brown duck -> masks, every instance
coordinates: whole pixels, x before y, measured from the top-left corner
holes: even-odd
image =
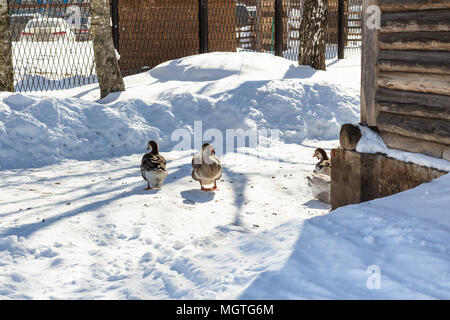
[[[166,160],[163,156],[159,154],[159,147],[156,141],[152,140],[148,142],[147,151],[149,151],[143,157],[141,163],[141,174],[143,178],[147,183],[147,188],[143,190],[151,190],[154,188],[160,188],[167,177]]]
[[[217,186],[216,181],[222,177],[222,166],[219,159],[215,155],[215,151],[213,147],[210,143],[204,143],[202,147],[202,154],[193,157],[192,162],[192,171],[191,176],[195,181],[199,181],[202,191],[209,191],[218,190]],[[204,185],[210,185],[213,184],[213,188],[205,188]]]
[[[314,173],[322,174],[330,176],[331,174],[331,162],[325,150],[321,148],[317,148],[314,153],[313,157],[318,157],[319,161],[316,165],[315,170],[314,168]]]

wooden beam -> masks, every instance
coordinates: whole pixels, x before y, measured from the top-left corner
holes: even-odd
[[[381,19],[381,33],[411,32],[446,32],[450,31],[450,10],[429,10],[431,11],[403,12],[383,13]]]
[[[450,95],[450,75],[446,75],[425,73],[414,73],[392,72],[379,72],[377,84],[381,87],[390,89],[420,92],[433,93],[437,94]]]
[[[413,92],[397,90],[392,90],[384,88],[379,88],[376,93],[375,98],[376,101],[393,102],[402,103],[417,104],[425,106],[439,107],[444,106],[450,106],[450,96],[433,94]]]
[[[377,71],[376,66],[378,51],[378,47],[379,43],[378,39],[379,35],[379,31],[375,28],[369,28],[368,23],[362,23],[362,34],[361,83],[361,123],[370,126],[376,126],[376,110],[374,98],[377,87]],[[375,5],[375,6],[379,5],[379,0],[368,0],[363,1],[363,5],[361,17],[363,22],[369,21],[369,19],[373,19],[373,16],[369,16],[369,6]]]
[[[441,64],[433,62],[418,62],[404,61],[378,60],[377,65],[379,71],[388,72],[407,72],[422,73],[445,74],[450,75],[450,63],[441,63]]]
[[[423,10],[442,9],[450,9],[450,0],[379,0],[380,6],[383,12],[392,12],[413,11]]]
[[[380,34],[380,49],[387,50],[415,50],[438,51],[450,51],[450,32],[401,32],[399,33],[388,33]]]
[[[429,119],[420,117],[400,115],[383,112],[379,112],[377,119],[377,127],[381,131],[398,134],[404,136],[438,143],[450,145],[450,126],[448,120],[438,119]]]
[[[376,105],[379,112],[383,112],[399,114],[415,116],[427,118],[432,119],[443,119],[450,120],[450,105],[432,106],[426,106],[415,104],[406,103],[384,102],[376,102]],[[450,127],[450,121],[449,124]]]
[[[428,141],[407,137],[398,134],[386,132],[380,132],[380,135],[385,143],[389,148],[402,150],[410,152],[425,154],[426,155],[437,158],[443,158],[445,150],[450,150],[450,145],[447,145]]]

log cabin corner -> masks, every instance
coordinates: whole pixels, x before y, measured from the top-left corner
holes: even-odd
[[[379,134],[389,148],[412,152],[450,161],[450,0],[363,0],[363,25],[361,91],[361,124],[371,128]],[[372,154],[358,153],[356,147],[361,135],[358,126],[344,125],[341,130],[340,147],[332,150],[331,202],[333,210],[342,206],[359,203],[387,196],[413,188],[424,182],[429,181],[447,173],[436,169],[397,160],[382,154]],[[366,22],[369,17],[368,8],[374,4],[381,10],[381,25],[379,29],[371,29]]]

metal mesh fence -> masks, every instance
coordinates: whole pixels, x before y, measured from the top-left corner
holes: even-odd
[[[203,52],[202,34],[207,35],[207,51],[248,51],[272,53],[279,52],[287,59],[297,61],[303,8],[303,0],[282,0],[282,13],[276,17],[275,0],[111,0],[113,33],[114,42],[120,54],[119,66],[124,76],[135,74],[150,69],[163,62]],[[90,26],[90,0],[8,0],[11,22],[16,91],[39,91],[65,89],[96,82],[95,63]],[[345,58],[354,63],[360,59],[361,31],[361,0],[345,0],[344,10],[345,24]],[[328,15],[326,59],[336,58],[338,54],[338,0],[328,0],[329,10]],[[207,7],[207,17],[202,19],[199,3]],[[282,19],[282,31],[274,24]],[[282,34],[282,44],[276,47],[277,39]],[[202,28],[206,28],[207,32],[201,33]]]
[[[120,68],[124,76],[141,72],[152,68],[162,62],[199,53],[199,33],[198,0],[129,0],[127,1],[119,1],[118,5],[119,27],[119,52],[121,57],[119,61]]]
[[[15,91],[38,91],[67,89],[97,81],[95,73],[94,53],[90,33],[90,0],[9,0],[8,4],[10,19],[13,55]]]

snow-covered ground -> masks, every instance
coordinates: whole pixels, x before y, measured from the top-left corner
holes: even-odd
[[[450,298],[449,218],[447,212],[450,190],[449,175],[404,194],[356,206],[351,206],[329,213],[330,207],[313,199],[305,178],[314,168],[313,150],[317,147],[331,148],[337,146],[340,124],[358,121],[360,67],[329,60],[329,70],[321,73],[270,54],[238,53],[210,53],[167,62],[146,73],[126,78],[127,91],[98,101],[98,88],[94,85],[44,95],[0,94],[0,298],[65,299],[124,299],[209,298],[213,299],[262,298]],[[214,128],[224,136],[227,129],[278,129],[280,142],[272,141],[272,147],[258,146],[253,148],[223,149],[224,173],[217,192],[202,192],[189,175],[193,143],[185,151],[176,151],[172,133],[180,128],[194,136],[194,121],[202,120],[202,134]],[[147,192],[139,171],[140,160],[149,139],[156,139],[168,161],[169,175],[162,190]],[[381,289],[371,291],[366,283],[375,276],[366,273],[374,266],[379,269]],[[214,145],[220,145],[217,134]]]

